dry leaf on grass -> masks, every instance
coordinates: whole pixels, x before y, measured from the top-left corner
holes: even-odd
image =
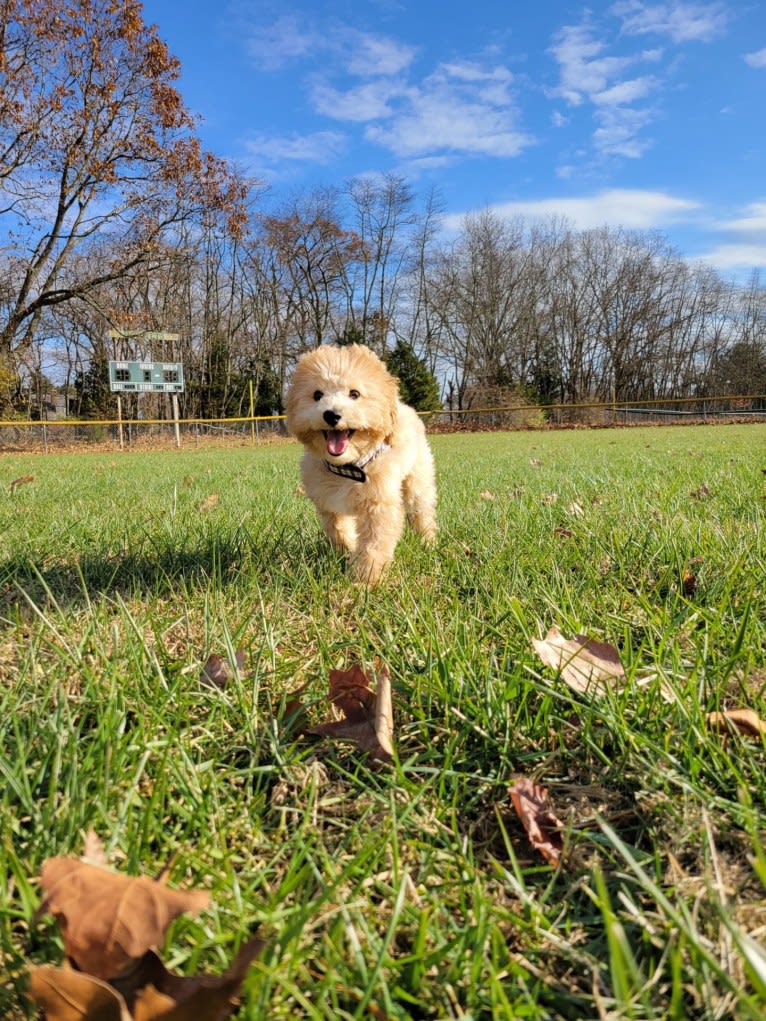
[[[29,996],[45,1014],[47,1021],[221,1021],[228,1016],[250,965],[265,945],[261,939],[254,938],[243,945],[231,967],[222,975],[180,976],[168,970],[155,952],[149,951],[126,973],[108,983],[69,967],[57,968],[46,966],[30,969]]]
[[[93,829],[89,829],[86,834],[81,859],[94,865],[103,866],[107,866],[108,862],[106,854],[101,840]]]
[[[543,662],[560,673],[563,680],[576,692],[594,695],[602,695],[617,682],[625,681],[625,673],[617,650],[611,645],[580,635],[571,640],[566,640],[554,624],[543,640],[533,639],[533,646]]]
[[[495,494],[490,491],[483,491],[480,493],[480,497],[482,500],[490,502],[495,500]]]
[[[381,667],[376,693],[370,689],[370,680],[357,664],[348,671],[335,670],[330,672],[330,700],[343,714],[345,719],[325,722],[309,728],[308,733],[321,736],[352,741],[374,759],[387,762],[393,757],[393,721],[390,676],[386,666]]]
[[[219,501],[219,494],[215,493],[212,493],[200,503],[198,509],[200,513],[207,512],[215,508]]]
[[[225,688],[228,682],[238,673],[242,675],[246,662],[244,650],[240,648],[235,652],[235,665],[230,660],[219,654],[214,653],[210,655],[203,668],[200,677],[200,683],[208,687]]]
[[[766,734],[766,722],[759,718],[755,711],[743,708],[719,712],[708,713],[706,719],[710,729],[725,733],[735,731],[745,736],[756,737]]]
[[[702,483],[698,489],[690,493],[691,498],[696,500],[703,501],[713,496],[712,492],[706,484]]]
[[[56,968],[49,965],[30,968],[29,996],[44,1014],[47,1021],[130,1021],[131,1017],[123,1000],[106,982],[70,968]]]
[[[35,479],[35,475],[25,475],[11,481],[10,486],[11,492],[15,492],[21,486],[32,483]]]
[[[61,928],[67,956],[74,961],[79,969],[97,978],[110,979],[151,948],[160,944],[170,923],[179,915],[186,912],[196,913],[209,905],[207,892],[196,890],[182,891],[172,889],[148,877],[134,877],[123,875],[98,865],[92,865],[75,859],[59,857],[45,860],[40,881],[46,896],[35,915],[35,919],[48,912],[52,913]]]
[[[167,1017],[169,1021],[219,1021],[228,1015],[251,963],[263,950],[265,942],[254,936],[242,946],[230,968],[222,975],[181,976],[167,969],[157,954],[152,951],[147,952],[132,972],[112,983],[127,1005],[135,1021],[150,1021]]]
[[[550,808],[546,789],[527,778],[521,777],[509,789],[512,804],[526,831],[532,846],[554,867],[558,865],[563,847],[563,826]]]

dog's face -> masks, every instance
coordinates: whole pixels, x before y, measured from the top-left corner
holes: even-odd
[[[396,422],[398,399],[398,383],[378,357],[366,346],[353,344],[341,347],[322,346],[302,356],[298,361],[286,401],[287,426],[291,434],[316,455],[332,463],[341,464],[355,462],[391,438]]]

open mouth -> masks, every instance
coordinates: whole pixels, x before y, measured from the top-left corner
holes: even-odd
[[[336,457],[344,454],[353,435],[355,430],[351,429],[349,430],[323,430],[328,454]]]

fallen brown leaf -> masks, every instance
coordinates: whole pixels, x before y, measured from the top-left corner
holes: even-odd
[[[170,923],[179,915],[186,912],[196,913],[209,905],[208,893],[199,890],[179,891],[145,876],[134,877],[123,875],[106,868],[70,858],[57,857],[45,860],[40,881],[46,896],[35,915],[35,920],[48,911],[52,913],[62,932],[66,954],[80,970],[100,979],[112,978],[151,948],[160,944]]]
[[[525,829],[532,846],[554,867],[558,865],[563,847],[563,826],[550,808],[546,789],[527,778],[521,777],[508,789],[513,806]]]
[[[46,1021],[132,1021],[122,997],[105,982],[70,968],[56,968],[49,965],[30,968],[29,996],[45,1015]]]
[[[490,502],[495,500],[495,494],[489,491],[483,491],[480,493],[480,497],[482,500]]]
[[[109,983],[67,966],[57,968],[46,966],[30,968],[29,996],[44,1013],[47,1021],[221,1021],[229,1015],[249,966],[266,944],[256,936],[244,944],[230,968],[222,975],[180,976],[168,970],[154,951],[147,951],[135,965]]]
[[[26,475],[15,479],[10,484],[10,490],[14,493],[20,486],[32,483],[35,479],[35,475]]]
[[[203,513],[211,510],[216,506],[219,501],[219,494],[215,493],[212,493],[200,503],[198,510]]]
[[[242,674],[246,663],[246,657],[243,649],[239,648],[235,653],[235,661],[233,665],[230,660],[219,654],[211,654],[203,667],[200,677],[200,682],[205,686],[223,689],[237,673]]]
[[[250,965],[266,944],[259,937],[253,937],[242,946],[230,968],[222,975],[181,976],[167,969],[155,951],[148,951],[129,974],[112,980],[112,984],[123,999],[135,1021],[157,1021],[161,1018],[170,1021],[220,1021],[229,1014]]]
[[[683,595],[689,597],[693,596],[696,591],[697,585],[697,578],[696,574],[688,570],[684,572],[682,579],[682,589]]]
[[[95,865],[108,866],[107,857],[101,840],[93,829],[89,829],[86,834],[81,858]]]
[[[308,733],[321,736],[353,741],[361,750],[365,751],[374,759],[387,762],[393,757],[393,718],[389,669],[384,664],[379,672],[377,692],[370,690],[370,680],[358,665],[354,665],[349,671],[330,671],[330,700],[343,714],[346,719],[324,722],[309,728]]]
[[[555,625],[549,629],[544,640],[532,639],[533,646],[543,662],[559,673],[563,680],[575,691],[592,695],[602,695],[617,681],[624,681],[625,673],[617,650],[611,645],[580,635],[571,640],[565,639]]]
[[[761,719],[754,710],[743,708],[717,712],[708,713],[706,719],[710,729],[725,733],[734,730],[745,736],[757,737],[761,735],[766,735],[766,722]]]
[[[707,485],[704,482],[697,490],[693,491],[690,495],[693,499],[701,501],[710,498],[713,494]]]

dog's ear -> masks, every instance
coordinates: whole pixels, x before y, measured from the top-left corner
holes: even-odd
[[[398,417],[398,409],[400,396],[399,391],[399,379],[387,373],[388,376],[386,390],[388,420],[384,442],[388,444],[392,442],[394,433],[396,429]]]

